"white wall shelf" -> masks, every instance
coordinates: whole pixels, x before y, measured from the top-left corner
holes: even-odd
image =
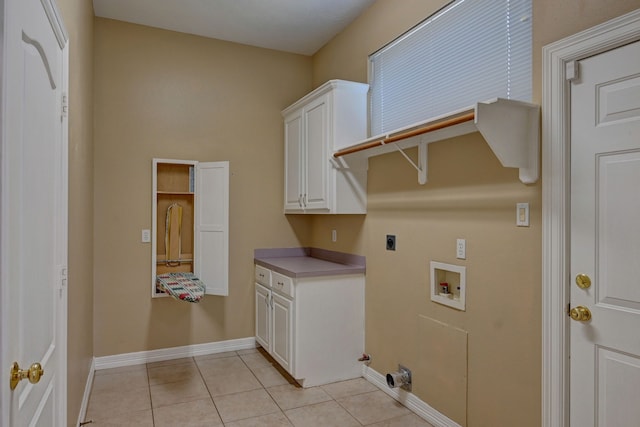
[[[427,144],[475,132],[480,132],[496,156],[504,167],[519,168],[519,179],[526,184],[535,183],[539,178],[539,154],[540,140],[539,135],[540,109],[538,105],[519,101],[496,98],[444,115],[432,118],[383,135],[378,135],[332,153],[335,159],[344,156],[360,156],[371,157],[397,150],[418,170],[420,184],[427,183]],[[403,151],[416,146],[419,148],[417,164]]]

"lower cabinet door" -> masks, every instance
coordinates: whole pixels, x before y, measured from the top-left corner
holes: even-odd
[[[293,316],[293,302],[275,293],[272,293],[271,299],[272,303],[272,329],[271,354],[278,363],[289,373],[293,372],[292,360]]]
[[[256,307],[256,323],[255,327],[256,333],[256,340],[268,353],[270,350],[271,326],[271,317],[270,296],[271,292],[265,287],[257,283],[256,284],[256,297],[255,301]]]

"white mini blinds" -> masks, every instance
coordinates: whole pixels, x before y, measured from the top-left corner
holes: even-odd
[[[451,3],[394,41],[370,56],[370,114],[371,136],[378,135],[470,106],[477,102],[499,97],[531,102],[532,92],[532,59],[531,0],[458,0]]]

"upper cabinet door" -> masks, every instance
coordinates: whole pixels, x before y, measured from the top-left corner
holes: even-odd
[[[305,149],[305,156],[306,184],[303,196],[303,203],[305,210],[330,209],[330,203],[328,189],[329,167],[330,167],[328,150],[329,144],[329,135],[328,96],[325,95],[312,102],[303,111],[305,127],[304,131]]]
[[[196,196],[195,252],[195,273],[206,286],[205,294],[228,296],[229,275],[228,271],[229,261],[228,257],[229,237],[229,161],[218,162],[198,163],[197,167]]]
[[[302,110],[297,110],[285,118],[285,174],[284,189],[285,199],[284,201],[285,211],[302,211],[303,177],[301,173],[301,167],[303,150],[302,143],[303,139],[302,135],[303,131],[303,127]]]

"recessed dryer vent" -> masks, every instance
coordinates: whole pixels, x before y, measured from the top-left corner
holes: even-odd
[[[390,388],[395,388],[399,387],[404,389],[408,391],[411,391],[412,378],[410,370],[402,365],[398,365],[398,371],[386,374],[386,378],[387,384]]]
[[[466,302],[466,267],[438,262],[431,261],[430,266],[431,290],[431,300],[437,303],[445,305],[465,312]]]

